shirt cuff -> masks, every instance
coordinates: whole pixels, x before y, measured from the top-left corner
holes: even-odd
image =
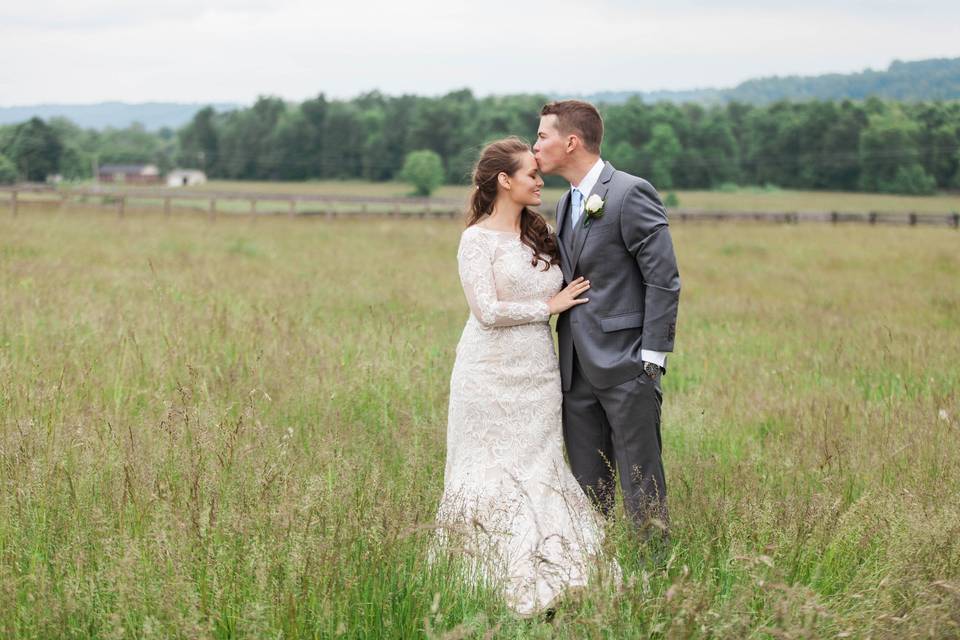
[[[662,368],[665,368],[667,354],[663,352],[641,349],[641,357],[642,361],[656,364]]]

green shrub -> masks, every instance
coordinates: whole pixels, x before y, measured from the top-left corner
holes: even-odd
[[[428,196],[443,183],[445,174],[442,159],[438,154],[430,150],[417,150],[407,154],[400,176],[402,180],[408,182],[414,187],[416,196]]]
[[[666,196],[664,200],[664,205],[669,208],[675,208],[679,206],[679,200],[677,196],[674,192],[669,192]]]
[[[911,195],[927,195],[935,192],[936,182],[933,176],[929,175],[919,163],[914,163],[904,166],[898,167],[892,181],[880,183],[880,190],[885,192]]]

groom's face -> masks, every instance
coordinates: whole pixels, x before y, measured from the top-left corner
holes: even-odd
[[[541,116],[540,123],[537,134],[537,140],[533,147],[534,153],[541,172],[547,174],[557,173],[561,169],[567,158],[565,137],[561,135],[558,126],[558,116],[554,114]]]

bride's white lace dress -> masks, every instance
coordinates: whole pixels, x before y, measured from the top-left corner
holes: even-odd
[[[562,275],[557,265],[543,271],[544,262],[531,265],[533,253],[516,234],[485,229],[474,225],[463,231],[458,252],[459,273],[471,312],[457,348],[450,388],[444,492],[438,512],[441,542],[451,542],[453,531],[477,578],[492,581],[503,589],[508,605],[524,616],[543,610],[566,588],[585,585],[589,574],[596,569],[603,536],[600,519],[569,469],[563,454],[560,377],[549,320],[548,300],[561,289]],[[619,577],[619,568],[612,561],[605,566]]]

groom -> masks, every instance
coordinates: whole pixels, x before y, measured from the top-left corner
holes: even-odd
[[[614,492],[614,467],[618,470],[626,511],[640,531],[648,538],[659,527],[666,538],[667,514],[665,477],[661,459],[661,376],[666,370],[666,353],[673,350],[680,286],[678,270],[665,210],[655,189],[645,180],[618,170],[599,157],[604,125],[595,106],[575,99],[545,104],[533,149],[542,173],[560,175],[571,184],[557,206],[557,227],[563,275],[568,283],[581,275],[590,281],[589,303],[575,306],[558,317],[559,354],[563,393],[563,431],[572,471],[585,491],[605,515],[611,515]]]

